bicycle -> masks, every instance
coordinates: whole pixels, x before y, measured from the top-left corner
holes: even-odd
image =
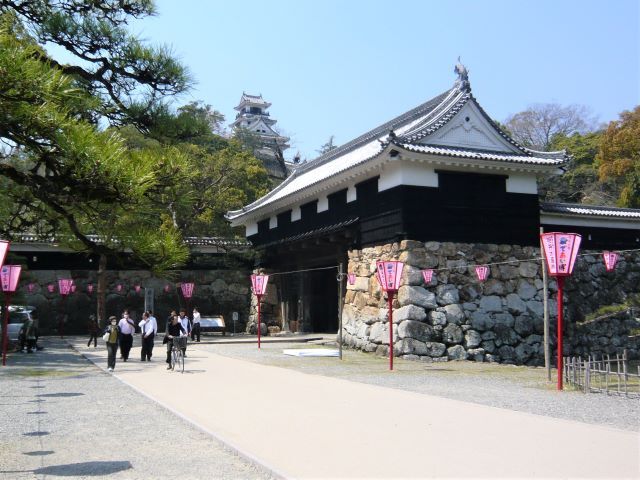
[[[172,340],[171,369],[175,371],[177,366],[178,371],[182,373],[184,372],[184,355],[182,349],[186,348],[187,342],[187,336],[182,336],[180,337],[174,337]]]

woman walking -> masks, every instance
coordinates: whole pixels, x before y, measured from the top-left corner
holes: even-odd
[[[98,326],[95,315],[91,314],[87,323],[88,331],[90,335],[87,345],[88,348],[93,340],[95,349],[97,346],[97,342]]]
[[[115,367],[117,350],[118,350],[118,343],[120,335],[120,329],[117,324],[117,319],[114,315],[109,318],[109,323],[105,330],[104,334],[106,342],[108,353],[108,371],[112,373]]]

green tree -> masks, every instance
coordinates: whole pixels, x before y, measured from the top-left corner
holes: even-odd
[[[321,155],[323,155],[337,148],[337,145],[334,144],[334,135],[331,135],[326,143],[321,146],[319,150],[316,151]]]
[[[153,13],[153,3],[148,1],[126,2],[104,0],[100,2],[54,1],[4,1],[0,2],[0,168],[0,176],[8,194],[1,210],[3,225],[18,231],[53,232],[75,249],[100,255],[101,275],[108,256],[115,257],[127,250],[154,271],[175,268],[186,260],[188,253],[177,230],[158,213],[159,207],[155,199],[159,192],[172,182],[172,176],[186,168],[185,157],[178,150],[167,156],[152,155],[146,150],[128,151],[120,135],[111,129],[102,130],[100,124],[132,125],[144,131],[153,128],[156,118],[153,113],[162,111],[162,95],[183,92],[188,85],[187,72],[163,49],[148,48],[126,31],[127,21]],[[49,56],[43,47],[45,43],[56,43],[77,59],[77,64],[62,64]],[[98,285],[99,298],[104,299],[104,274]],[[104,302],[99,304],[98,315],[104,319]]]
[[[604,134],[596,159],[599,175],[601,181],[613,181],[622,187],[618,203],[619,207],[640,208],[640,106],[636,106],[632,111],[621,112],[619,120],[610,122]]]

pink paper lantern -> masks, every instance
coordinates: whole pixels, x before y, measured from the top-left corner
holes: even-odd
[[[349,273],[347,274],[348,280],[349,285],[354,285],[356,280],[356,276],[355,273]]]
[[[64,296],[68,295],[72,292],[73,280],[71,279],[59,279],[58,281],[58,285],[59,293]]]
[[[70,292],[73,293],[75,293],[76,289],[76,285],[74,284],[72,284],[70,288]]]
[[[475,268],[476,274],[478,278],[479,281],[483,282],[487,279],[489,272],[489,268],[490,267],[482,265],[484,266],[476,266]]]
[[[93,293],[94,289],[94,285],[91,283],[90,282],[87,286],[87,292],[91,295]]]
[[[164,292],[167,293],[170,291],[170,287],[168,284],[164,286]]]
[[[117,292],[122,292],[123,287],[122,284],[117,284],[116,289]]]
[[[572,274],[575,263],[578,253],[582,237],[578,234],[570,233],[550,232],[541,234],[541,238],[549,273],[552,277],[565,277]]]
[[[47,289],[49,293],[53,293],[55,289],[55,288],[54,284],[51,284],[51,283],[47,285]]]
[[[183,295],[185,299],[189,299],[192,297],[194,289],[194,283],[190,282],[185,282],[181,283],[181,290]]]
[[[615,269],[616,264],[619,257],[617,253],[615,252],[608,251],[604,251],[603,256],[605,264],[606,271],[609,272],[614,271]]]
[[[35,288],[35,284],[34,283],[30,283],[27,285],[27,289],[30,295],[31,294],[34,292]]]
[[[2,267],[6,258],[6,255],[9,249],[10,242],[5,240],[0,240],[0,267]]]
[[[377,269],[377,278],[382,288],[386,292],[397,292],[400,286],[400,282],[404,266],[404,263],[397,261],[376,261]]]
[[[136,293],[139,293],[141,289],[141,286],[139,285],[135,285],[135,287],[134,288]]]
[[[8,293],[13,293],[16,291],[21,271],[21,265],[3,265],[0,271],[0,281],[3,292]]]
[[[252,289],[253,293],[260,296],[265,293],[269,277],[269,275],[257,275],[251,275]]]
[[[425,283],[425,284],[429,284],[432,280],[434,272],[432,269],[425,269],[421,271],[423,279]]]

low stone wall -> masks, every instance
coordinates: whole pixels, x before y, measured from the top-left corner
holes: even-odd
[[[404,241],[350,252],[348,270],[356,274],[356,284],[348,286],[343,313],[343,329],[345,345],[382,355],[389,355],[389,333],[387,303],[375,277],[376,260],[399,260],[405,262],[402,284],[393,305],[393,332],[394,354],[406,358],[426,361],[469,360],[534,365],[544,365],[543,336],[543,286],[540,253],[538,248],[503,245]],[[627,296],[640,290],[640,256],[636,253],[623,255],[614,273],[606,273],[599,251],[579,258],[573,277],[566,280],[566,321],[565,355],[580,354],[596,348],[620,351],[627,346],[631,357],[638,356],[638,344],[629,341],[629,331],[635,321],[607,322],[604,326],[579,328],[574,324],[602,305],[622,302]],[[556,342],[557,283],[549,278],[550,340],[553,348]],[[493,263],[487,282],[479,283],[471,265]],[[423,268],[444,269],[436,272],[430,284],[425,286],[421,273]]]
[[[195,289],[189,306],[197,306],[202,315],[223,314],[229,331],[233,331],[232,312],[238,312],[239,319],[234,329],[239,332],[245,330],[249,312],[249,302],[250,288],[248,281],[249,271],[231,270],[199,270],[195,271],[182,271],[177,278],[172,280],[155,277],[147,271],[107,271],[107,288],[106,305],[107,315],[115,315],[119,318],[125,308],[130,310],[134,319],[139,321],[144,307],[144,288],[154,288],[154,307],[160,330],[164,330],[165,321],[171,310],[186,307],[185,302],[177,287],[181,281],[195,282]],[[41,334],[57,334],[60,316],[65,319],[64,332],[68,334],[76,334],[85,333],[88,316],[96,311],[97,280],[95,271],[79,270],[31,270],[24,273],[19,286],[19,292],[11,303],[36,306],[38,312]],[[58,278],[73,278],[76,286],[76,292],[63,299],[58,292],[57,282]],[[89,295],[86,286],[93,282],[95,289],[93,293]],[[47,287],[50,283],[55,286],[55,292],[49,292]],[[29,294],[28,283],[33,283],[35,289]],[[136,293],[134,285],[141,285],[141,290]],[[121,291],[117,291],[117,285],[122,285]],[[170,286],[168,292],[164,291],[166,285]]]

